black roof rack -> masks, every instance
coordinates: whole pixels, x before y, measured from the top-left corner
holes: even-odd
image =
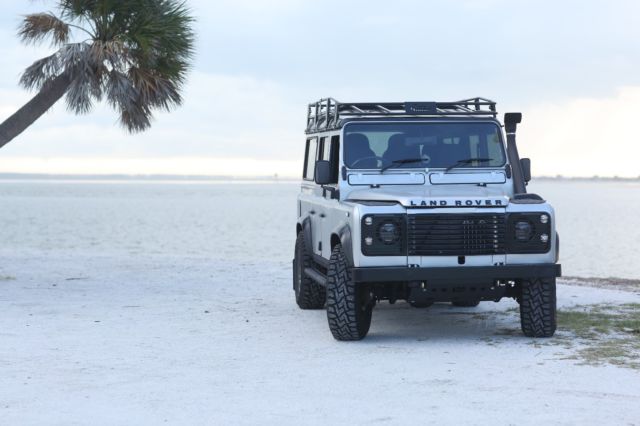
[[[336,129],[341,127],[343,119],[355,117],[391,117],[395,116],[410,117],[445,117],[452,116],[497,117],[496,102],[481,97],[477,97],[453,102],[391,102],[369,103],[342,103],[332,98],[322,99],[314,103],[309,104],[308,111],[306,132],[311,133]]]

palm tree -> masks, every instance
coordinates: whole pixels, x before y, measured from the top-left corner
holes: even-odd
[[[155,110],[170,110],[182,102],[181,92],[193,56],[194,34],[191,28],[193,20],[183,1],[171,0],[57,0],[58,14],[38,13],[25,16],[19,28],[19,36],[23,42],[33,44],[50,41],[57,50],[51,55],[36,61],[24,71],[20,79],[20,85],[29,90],[38,90],[37,94],[13,115],[0,124],[0,148],[24,131],[66,94],[66,103],[69,111],[79,114],[89,113],[95,102],[105,99],[118,112],[120,124],[131,133],[149,129]]]

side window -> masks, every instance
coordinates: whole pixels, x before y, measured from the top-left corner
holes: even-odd
[[[329,161],[331,165],[331,183],[338,183],[339,169],[339,143],[340,137],[336,135],[330,138],[328,137],[321,137],[318,144],[316,138],[307,140],[307,148],[305,170],[304,178],[308,180],[314,180],[315,159]],[[314,150],[317,150],[317,154],[312,158]]]
[[[307,139],[305,154],[305,161],[303,175],[304,180],[314,180],[315,167],[315,163],[317,156],[318,141],[316,137]]]
[[[340,135],[336,135],[331,138],[331,145],[330,154],[329,158],[331,163],[332,176],[331,183],[338,183],[339,179],[339,163],[340,141]]]
[[[322,137],[320,140],[320,144],[321,154],[318,159],[323,160],[330,161],[330,158],[331,144],[328,137]]]

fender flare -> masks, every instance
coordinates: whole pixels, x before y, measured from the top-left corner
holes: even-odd
[[[336,233],[340,240],[341,246],[342,244],[344,254],[350,267],[354,267],[353,250],[352,236],[351,231],[349,225],[345,225],[339,229]]]
[[[302,222],[302,230],[304,238],[305,246],[307,253],[311,254],[315,253],[313,251],[312,232],[311,219],[307,216]]]

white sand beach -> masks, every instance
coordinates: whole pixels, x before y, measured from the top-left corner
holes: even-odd
[[[0,253],[0,425],[133,424],[298,424],[367,423],[400,424],[419,421],[430,424],[637,424],[640,418],[640,371],[632,349],[622,358],[588,351],[621,336],[612,333],[585,340],[561,319],[559,331],[553,339],[531,339],[521,336],[515,301],[486,302],[473,309],[439,305],[426,309],[412,309],[405,303],[377,305],[369,337],[360,342],[335,342],[328,330],[325,311],[299,311],[292,297],[290,261],[293,247],[294,185],[179,185],[2,183],[4,238]],[[610,309],[640,301],[640,289],[631,281],[619,291],[611,282],[604,288],[582,286],[575,279],[558,285],[559,310]],[[222,201],[234,196],[232,204]]]
[[[71,258],[5,255],[3,273],[16,275],[16,279],[0,281],[1,326],[0,331],[0,416],[3,424],[248,424],[292,424],[377,423],[400,424],[422,419],[427,423],[442,424],[636,424],[640,418],[640,370],[606,364],[588,365],[577,354],[582,345],[573,341],[571,334],[562,330],[550,341],[525,338],[520,334],[517,314],[504,312],[516,306],[514,301],[487,302],[472,310],[440,305],[424,310],[410,308],[406,303],[377,306],[370,334],[364,341],[353,343],[336,342],[329,333],[324,311],[301,311],[295,306],[289,286],[290,267],[286,262],[250,261],[234,265],[194,258],[157,258],[144,261],[110,256],[75,256]],[[576,305],[640,303],[640,293],[561,285],[558,294],[561,309]]]

